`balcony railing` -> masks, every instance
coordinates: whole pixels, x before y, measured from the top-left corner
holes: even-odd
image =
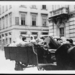
[[[50,17],[59,15],[64,14],[68,14],[68,8],[64,7],[60,8],[56,10],[50,12],[51,15],[52,16]]]

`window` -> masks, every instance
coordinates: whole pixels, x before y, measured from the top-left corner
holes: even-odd
[[[2,37],[4,37],[4,34],[2,34]]]
[[[34,19],[32,22],[32,26],[36,26],[36,21]]]
[[[0,45],[2,45],[1,42],[1,38],[0,41]]]
[[[8,5],[6,5],[6,12],[8,9]]]
[[[2,11],[3,9],[2,13],[4,13],[4,6],[2,6]]]
[[[9,35],[11,35],[11,32],[9,32]]]
[[[42,9],[46,9],[46,5],[42,5]]]
[[[21,32],[21,34],[27,34],[27,32]]]
[[[48,35],[48,32],[42,32],[43,35]]]
[[[5,16],[5,28],[7,27],[7,23],[6,25],[7,21],[7,16]]]
[[[1,20],[1,29],[3,29],[2,21],[2,17]]]
[[[4,16],[3,19],[3,30],[5,28],[4,23],[5,23],[4,20]]]
[[[8,38],[6,38],[6,44],[8,44]]]
[[[36,14],[32,14],[32,26],[36,26]]]
[[[27,7],[24,5],[20,5],[20,7],[25,8]]]
[[[19,25],[19,17],[15,17],[15,24],[18,25]]]
[[[32,9],[36,9],[36,5],[32,5],[31,7]]]
[[[0,6],[0,16],[1,14],[1,4]]]
[[[3,17],[3,30],[5,27],[5,17]]]
[[[9,9],[13,8],[12,7],[12,5],[9,5]]]
[[[0,20],[0,31],[1,29],[1,18]]]
[[[46,19],[43,19],[43,26],[46,26]]]
[[[61,28],[60,29],[60,37],[64,36],[64,27],[63,27]]]
[[[9,13],[9,23],[11,27],[12,24],[12,13]]]
[[[3,45],[5,45],[5,40],[3,38]]]
[[[1,40],[1,36],[0,34],[0,38]]]
[[[27,32],[20,32],[21,35],[25,37],[26,34],[27,36]]]
[[[47,15],[42,15],[42,24],[43,26],[47,26]]]
[[[21,13],[21,25],[25,25],[25,19],[26,13]]]
[[[7,36],[7,33],[5,33],[5,36]]]
[[[10,44],[12,40],[10,39],[12,38],[9,38],[9,42]]]
[[[32,35],[37,35],[37,32],[32,32]]]
[[[1,19],[1,30],[2,28],[2,17]]]
[[[6,15],[6,27],[8,27],[8,15]]]
[[[2,29],[4,29],[4,17],[2,17]]]
[[[34,39],[36,39],[38,34],[37,32],[32,32],[32,34],[34,37]]]

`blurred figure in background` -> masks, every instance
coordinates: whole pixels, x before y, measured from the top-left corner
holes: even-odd
[[[42,45],[44,40],[40,37],[37,35],[37,38],[34,40],[36,40],[36,44]]]
[[[58,41],[56,42],[59,42],[61,45],[63,42],[64,41],[60,38],[56,40]]]
[[[61,37],[62,41],[61,45],[62,44],[69,43],[69,41],[66,41],[68,40],[64,37]]]
[[[20,34],[20,35],[16,40],[12,42],[9,46],[14,46],[12,47],[17,46],[21,46],[25,44],[26,42],[25,43],[26,38],[24,37]]]
[[[69,43],[73,46],[74,46],[73,41],[72,39],[68,39],[66,40],[70,42]]]
[[[40,37],[36,39],[36,43],[40,45],[42,45],[43,41],[43,39],[41,39]]]
[[[33,43],[37,42],[36,41],[34,38],[34,36],[33,36],[30,37],[30,42]]]
[[[15,42],[16,43],[14,40],[13,42],[6,46],[12,46],[12,47],[16,46]]]

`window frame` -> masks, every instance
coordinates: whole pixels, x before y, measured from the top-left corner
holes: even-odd
[[[47,10],[47,6],[46,5],[42,5],[42,9],[45,10]]]
[[[19,25],[19,17],[15,17],[15,25]]]
[[[11,27],[12,24],[12,13],[9,13],[9,23]]]
[[[37,14],[33,13],[32,15],[31,13],[32,19],[32,26],[37,26]]]
[[[32,4],[31,9],[37,9],[36,5],[33,5]]]
[[[65,34],[65,30],[64,32],[65,28],[64,27],[60,27],[62,28],[59,28],[60,37],[63,37]]]
[[[43,27],[47,27],[47,22],[48,14],[43,14],[41,15],[42,17],[42,25]]]
[[[21,26],[22,26],[26,25],[26,12],[20,12],[20,22]]]

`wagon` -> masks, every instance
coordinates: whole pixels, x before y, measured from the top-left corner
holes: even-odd
[[[54,56],[56,50],[58,46],[59,46],[57,42],[53,41],[55,40],[51,38],[51,41],[50,46],[55,49],[49,49],[45,50],[43,46],[38,45],[34,44],[30,46],[20,47],[4,47],[4,50],[6,59],[9,59],[13,61],[13,59],[16,63],[15,66],[15,70],[19,70],[17,69],[21,70],[19,69],[23,70],[23,68],[25,68],[29,66],[29,65],[36,66],[37,66],[38,71],[40,69],[45,65],[47,66],[49,63],[50,67],[53,63],[53,62],[57,61],[56,60]]]
[[[37,46],[37,62],[38,60],[37,69],[40,70],[53,70],[57,67],[56,63],[56,59],[55,55],[56,49],[50,49],[46,50],[39,46]]]
[[[54,62],[52,58],[51,60],[51,55],[55,54],[51,51],[49,53],[48,51],[44,51],[43,49],[36,45],[34,49],[33,46],[21,47],[4,47],[5,57],[8,61],[9,58],[9,60],[17,62],[15,64],[15,70],[23,70],[23,68],[26,68],[31,65],[32,66],[36,66],[38,70],[41,70],[44,65],[47,65]],[[54,52],[55,52],[55,51],[54,50]],[[52,52],[52,53],[51,54],[51,52]]]
[[[17,63],[21,63],[20,62],[25,65],[26,68],[28,65],[32,65],[36,66],[37,64],[37,56],[33,50],[32,46],[28,46],[26,47],[4,47],[5,57],[7,59],[8,59],[12,61],[16,61],[16,62],[15,66],[19,65],[18,66],[20,65]],[[15,67],[15,68],[16,68],[17,67]]]

